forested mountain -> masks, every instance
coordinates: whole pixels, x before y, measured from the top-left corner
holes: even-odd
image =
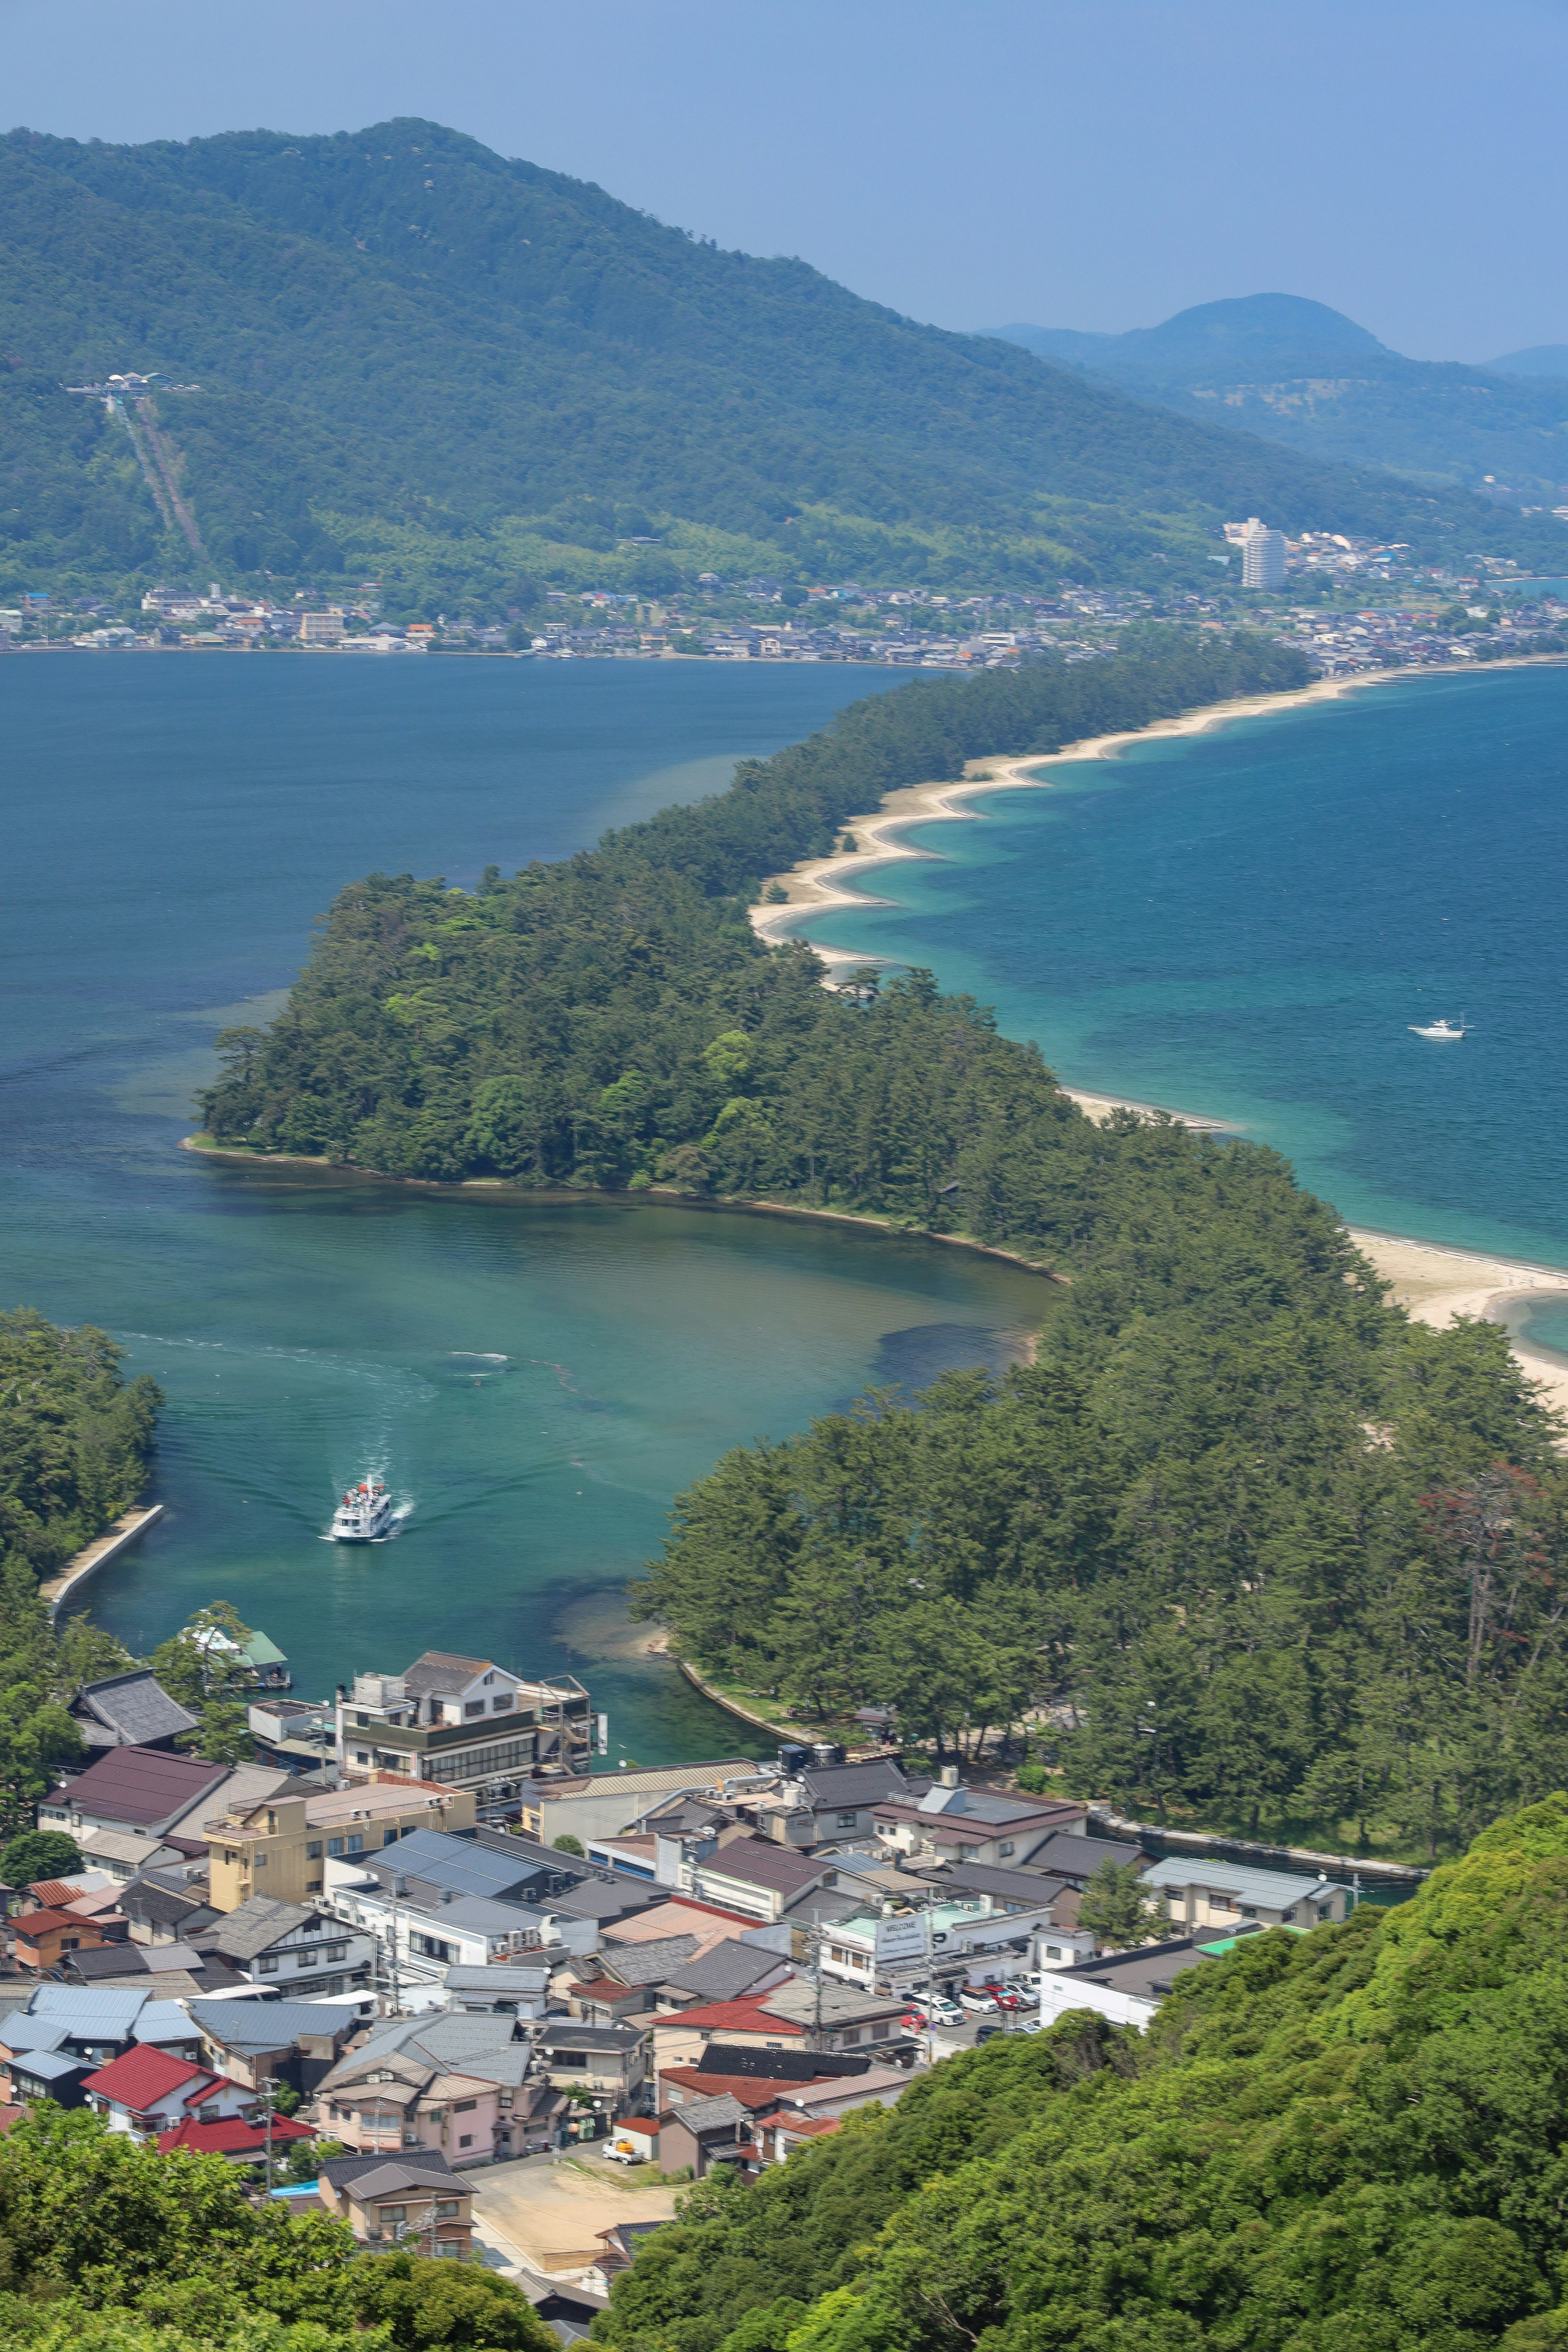
[[[1511,497],[1511,503],[1549,507],[1568,501],[1568,384],[1549,347],[1479,366],[1413,361],[1394,352],[1342,314],[1315,302],[1273,294],[1196,306],[1153,328],[1111,336],[1016,325],[994,331],[1027,350],[1191,420],[1202,419],[1319,457],[1390,470],[1431,487],[1448,484]],[[1561,572],[1568,541],[1558,539],[1554,553],[1528,559]]]
[[[1259,1935],[1183,1976],[1144,2037],[1081,2011],[1038,2037],[1010,2035],[946,2062],[910,2086],[891,2111],[870,2105],[747,2189],[713,2179],[690,2191],[678,2222],[646,2241],[593,2333],[617,2352],[1552,2352],[1568,2341],[1568,2232],[1562,2193],[1568,2111],[1568,1993],[1560,1955],[1568,1924],[1568,1801],[1559,1796],[1496,1826],[1396,1911],[1359,1910],[1344,1926]]]
[[[1463,558],[1479,549],[1554,564],[1558,527],[1173,418],[999,341],[923,328],[849,293],[799,261],[719,251],[583,184],[497,154],[434,123],[403,120],[353,134],[295,139],[265,131],[124,148],[15,131],[0,142],[0,593],[159,574],[280,587],[381,578],[392,604],[525,602],[537,583],[668,585],[681,572],[923,579],[1198,578],[1221,520],[1258,511],[1285,525],[1371,533]],[[152,407],[202,545],[163,529],[124,425],[60,387],[133,369],[200,389],[158,392]]]

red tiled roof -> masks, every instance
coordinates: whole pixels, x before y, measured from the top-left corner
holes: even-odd
[[[264,2123],[235,2117],[204,2124],[192,2119],[157,2136],[157,2147],[164,2155],[178,2149],[195,2153],[234,2155],[265,2152],[266,2136]],[[274,2117],[272,2136],[275,2147],[289,2140],[310,2139],[313,2136],[311,2127],[281,2116]]]
[[[159,1750],[130,1748],[110,1750],[74,1779],[53,1790],[47,1801],[89,1817],[99,1816],[130,1827],[143,1827],[182,1813],[226,1778],[231,1767]]]
[[[99,1927],[99,1922],[87,1919],[79,1913],[54,1908],[44,1908],[19,1916],[16,1923],[16,1933],[19,1938],[35,1941],[39,1935],[60,1929],[90,1927],[96,1931]]]
[[[172,2055],[148,2043],[139,2044],[84,2079],[82,2088],[137,2112],[144,2112],[153,2103],[172,2094],[221,2079],[211,2075],[208,2070]]]
[[[789,2137],[813,2137],[825,2136],[837,2130],[840,2126],[840,2118],[805,2118],[787,2120],[782,2117],[774,2119],[768,2127],[783,2130]]]
[[[80,1886],[68,1881],[56,1879],[32,1883],[27,1890],[42,1908],[63,1909],[84,1891]]]
[[[662,2024],[721,2032],[754,2031],[779,2037],[804,2037],[805,2026],[776,2016],[764,2007],[765,1996],[707,2004],[656,2017],[651,2021],[656,2027]]]

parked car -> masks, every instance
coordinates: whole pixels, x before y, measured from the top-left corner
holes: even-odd
[[[917,2009],[911,2009],[901,2016],[900,2022],[902,2029],[907,2032],[924,2032],[927,2028],[928,2021],[924,2012]]]
[[[983,2023],[977,2029],[975,2035],[975,2042],[977,2046],[1006,2032],[1006,2027],[999,2023]]]
[[[964,2022],[965,2012],[963,2009],[950,2000],[943,1998],[932,2000],[930,2010],[931,2023],[940,2026],[952,2026]]]
[[[1033,2004],[1018,1994],[1011,1991],[1005,1991],[996,1994],[997,2007],[1005,2011],[1019,2011]]]
[[[997,2009],[997,2001],[994,1994],[980,1987],[965,1987],[961,1990],[959,1998],[963,2010],[972,2014],[994,2014]]]

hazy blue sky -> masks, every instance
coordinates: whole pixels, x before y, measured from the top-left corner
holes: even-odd
[[[1020,321],[1122,330],[1210,298],[1278,289],[1331,302],[1412,355],[1474,359],[1568,336],[1562,121],[1568,91],[1568,0],[0,0],[0,120],[60,134],[135,142],[255,126],[321,132],[416,113],[463,129],[495,148],[587,179],[675,224],[756,252],[799,254],[865,295],[953,328]]]

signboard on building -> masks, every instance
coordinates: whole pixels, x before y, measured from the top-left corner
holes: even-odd
[[[927,1920],[923,1914],[882,1918],[877,1923],[875,1950],[879,1967],[926,1958],[928,1952]]]

